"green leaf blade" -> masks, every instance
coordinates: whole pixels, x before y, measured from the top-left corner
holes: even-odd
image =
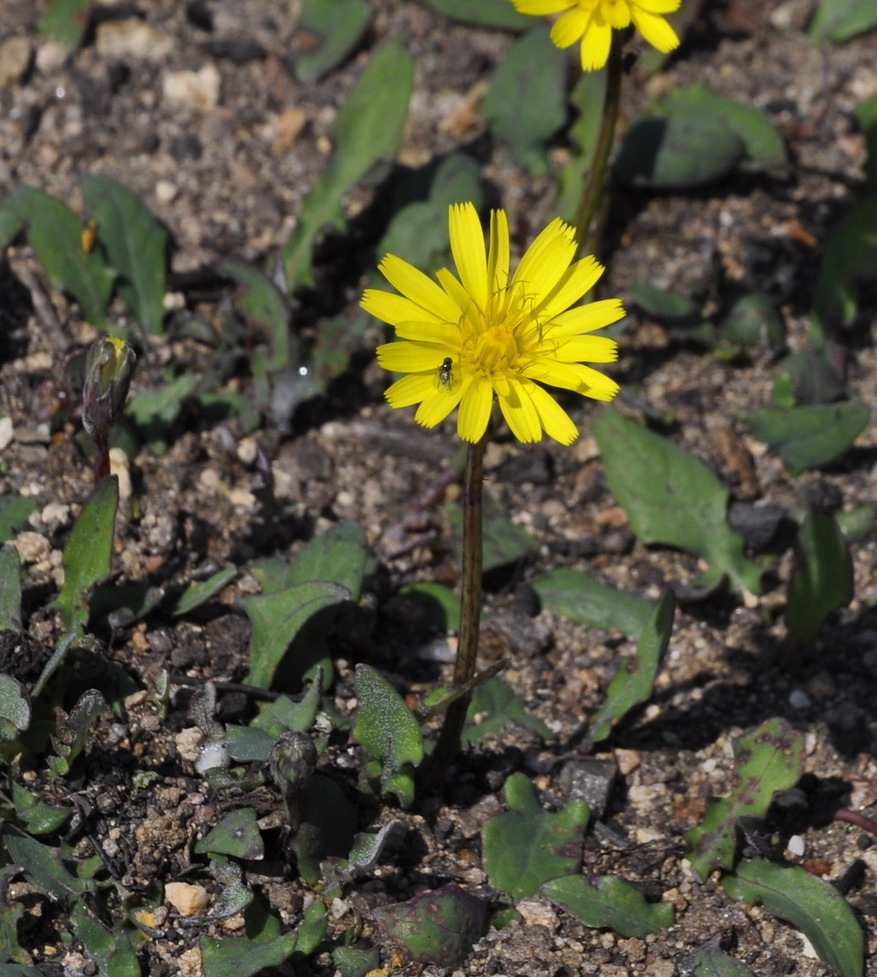
[[[772,913],[789,921],[805,934],[822,960],[841,977],[864,977],[864,940],[862,930],[851,908],[833,886],[796,865],[787,865],[761,860],[754,860],[740,865],[735,874],[723,880],[724,888],[730,896],[752,904],[761,903]]]

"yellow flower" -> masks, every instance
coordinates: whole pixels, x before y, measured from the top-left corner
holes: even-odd
[[[562,444],[570,444],[579,433],[569,416],[540,384],[545,383],[602,401],[612,400],[619,384],[581,361],[612,362],[618,357],[614,340],[591,333],[625,316],[620,299],[601,300],[574,309],[569,306],[591,290],[604,270],[592,256],[574,262],[576,250],[573,227],[556,218],[535,238],[510,278],[510,249],[507,216],[501,209],[491,213],[488,250],[475,206],[468,203],[452,205],[449,211],[450,242],[458,276],[445,267],[436,272],[437,283],[398,256],[387,254],[379,269],[400,294],[367,288],[360,303],[367,312],[393,325],[399,340],[377,347],[378,362],[385,369],[406,374],[391,385],[385,395],[393,408],[419,404],[414,420],[428,428],[437,425],[459,406],[457,430],[461,439],[477,443],[485,434],[495,397],[513,434],[522,442],[540,441],[543,431]]]
[[[551,39],[558,48],[567,48],[579,40],[582,68],[587,71],[601,68],[606,64],[610,49],[612,28],[623,29],[633,24],[651,45],[663,52],[668,52],[679,46],[679,39],[672,27],[662,16],[679,8],[682,0],[512,0],[517,10],[525,14],[542,15],[561,13],[551,29]]]

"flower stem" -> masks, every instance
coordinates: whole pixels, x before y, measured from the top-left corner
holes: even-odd
[[[463,528],[460,629],[452,687],[455,691],[471,683],[475,675],[477,659],[482,589],[482,499],[484,438],[468,447],[463,478]],[[450,758],[459,748],[460,740],[472,694],[471,690],[454,700],[448,708],[443,725],[434,749],[421,768],[421,783],[425,786],[435,783],[444,773]]]
[[[579,243],[579,256],[594,254],[600,235],[600,221],[595,220],[603,199],[603,194],[619,111],[622,73],[622,50],[627,37],[627,31],[613,31],[613,38],[608,59],[603,110],[594,157],[583,188],[575,221],[576,239]]]

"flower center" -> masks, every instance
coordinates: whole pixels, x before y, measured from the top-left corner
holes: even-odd
[[[519,374],[536,351],[541,340],[541,328],[538,319],[533,313],[534,299],[524,288],[522,283],[502,289],[491,296],[484,311],[472,305],[460,320],[461,345],[460,356],[470,370],[490,380]]]

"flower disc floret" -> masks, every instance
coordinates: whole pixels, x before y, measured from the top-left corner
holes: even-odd
[[[581,61],[584,70],[595,70],[603,67],[607,61],[611,44],[612,29],[624,29],[633,24],[646,40],[661,52],[669,52],[678,46],[680,40],[672,27],[663,16],[679,8],[682,0],[512,0],[518,12],[535,15],[560,15],[551,28],[551,39],[558,48],[566,48],[579,41]]]
[[[582,362],[607,363],[617,359],[616,342],[593,332],[625,316],[620,299],[610,299],[570,308],[593,287],[604,270],[593,257],[575,260],[576,246],[571,226],[556,218],[536,237],[510,278],[510,247],[507,217],[503,210],[492,211],[487,248],[475,206],[468,203],[452,205],[449,214],[450,243],[456,271],[440,268],[435,281],[399,257],[387,254],[378,268],[400,294],[367,288],[360,303],[367,312],[393,325],[398,340],[377,347],[378,362],[384,369],[405,374],[388,388],[385,396],[393,408],[419,404],[414,419],[428,428],[437,425],[458,407],[457,432],[464,441],[477,442],[484,436],[495,400],[514,435],[522,442],[539,441],[544,433],[567,445],[579,434],[575,424],[541,384],[560,387],[597,400],[610,401],[619,388],[615,381]]]

